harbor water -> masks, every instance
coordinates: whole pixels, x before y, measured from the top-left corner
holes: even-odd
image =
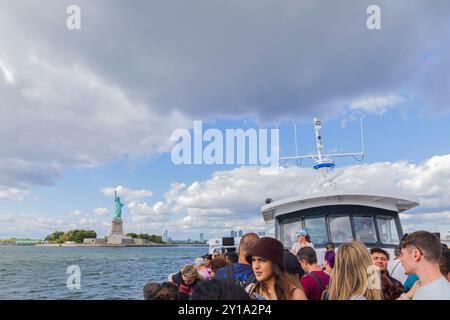
[[[176,272],[184,265],[188,263],[193,263],[195,258],[199,257],[208,252],[208,247],[126,247],[118,248],[96,247],[49,247],[19,246],[0,246],[0,299],[101,299],[143,299],[142,290],[144,285],[150,281],[162,282],[167,280],[168,274]],[[66,282],[72,274],[67,272],[70,266],[80,267],[80,289],[69,289]]]

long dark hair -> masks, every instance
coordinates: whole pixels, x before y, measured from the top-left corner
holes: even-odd
[[[309,243],[311,243],[310,235],[308,233],[305,237],[306,241]]]
[[[384,300],[396,300],[402,294],[404,289],[400,282],[393,281],[391,280],[387,272],[383,274],[381,274],[381,279],[382,295]]]
[[[286,272],[281,270],[278,265],[272,262],[273,275],[275,278],[275,293],[278,300],[292,300],[292,292],[295,288],[293,284],[289,280],[286,274]],[[254,290],[258,292],[268,292],[268,289],[263,282],[258,281],[255,285]]]

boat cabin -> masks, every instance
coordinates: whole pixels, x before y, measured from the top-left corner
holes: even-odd
[[[305,229],[309,234],[312,242],[316,248],[325,248],[326,244],[331,242],[337,247],[343,243],[354,240],[359,240],[369,247],[379,247],[393,249],[398,244],[403,235],[403,231],[399,217],[399,213],[418,206],[419,202],[388,196],[361,194],[316,194],[305,197],[295,197],[273,202],[268,199],[267,203],[262,207],[261,212],[266,223],[275,223],[275,237],[283,243],[285,247],[290,249],[295,241],[297,241],[296,232],[300,229]]]

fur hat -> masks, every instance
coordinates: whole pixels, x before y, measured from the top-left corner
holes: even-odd
[[[256,256],[264,258],[271,261],[277,265],[282,271],[285,271],[284,258],[284,248],[283,244],[279,241],[273,238],[267,237],[259,238],[246,258],[247,262],[251,263],[252,259],[252,256]]]

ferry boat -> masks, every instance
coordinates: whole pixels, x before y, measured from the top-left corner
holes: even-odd
[[[389,252],[392,260],[394,250],[403,236],[403,232],[399,214],[420,205],[417,200],[398,196],[367,193],[348,193],[336,191],[334,180],[337,176],[333,171],[335,164],[333,157],[348,157],[348,156],[364,158],[363,130],[361,118],[361,152],[356,153],[326,154],[321,153],[323,148],[320,131],[321,123],[319,119],[314,119],[314,125],[316,140],[317,154],[311,155],[279,158],[283,161],[293,160],[297,161],[309,158],[314,161],[313,168],[318,171],[318,176],[309,193],[305,195],[274,201],[268,198],[260,211],[265,222],[274,226],[275,238],[281,241],[289,250],[297,239],[296,232],[300,229],[305,229],[309,234],[318,256],[318,262],[323,263],[326,243],[333,243],[336,248],[343,243],[354,240],[358,240],[364,243],[368,248],[375,247],[380,247]]]
[[[241,238],[242,237],[223,237],[221,238],[217,238],[211,239],[208,241],[209,249],[209,254],[213,254],[215,252],[223,253],[228,252],[237,252],[237,248],[240,242]]]
[[[219,238],[215,238],[211,239],[208,241],[209,249],[209,254],[213,254],[215,252],[223,253],[228,252],[237,252],[238,247],[241,239],[241,237],[223,237]],[[264,232],[263,234],[256,232],[260,237],[274,237],[274,234]]]
[[[394,248],[398,245],[403,234],[399,213],[414,208],[420,204],[416,201],[392,196],[368,194],[342,193],[323,193],[306,196],[300,196],[267,203],[262,207],[261,212],[265,222],[269,224],[274,224],[276,238],[282,242],[286,248],[290,248],[297,239],[296,234],[297,230],[306,229],[316,250],[321,264],[325,251],[326,243],[332,243],[337,247],[343,243],[354,240],[362,241],[367,247],[380,247],[389,252],[391,257],[393,257]]]

